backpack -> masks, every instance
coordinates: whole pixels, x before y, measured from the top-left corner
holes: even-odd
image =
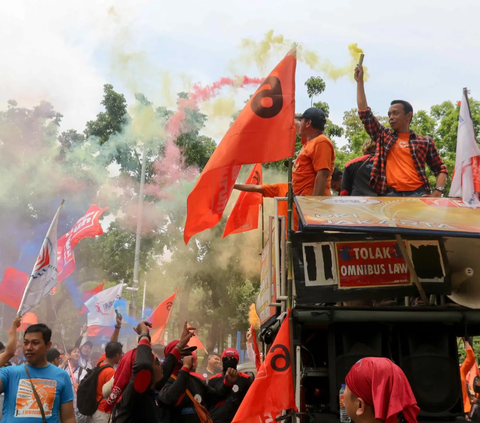
[[[108,367],[114,368],[110,365],[106,364],[102,366],[98,365],[92,369],[87,369],[87,374],[78,386],[77,395],[77,408],[80,413],[85,416],[92,416],[96,412],[101,401],[97,401],[96,397],[97,393],[98,378],[101,371]]]

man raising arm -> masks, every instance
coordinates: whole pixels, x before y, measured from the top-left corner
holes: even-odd
[[[381,125],[368,106],[364,86],[364,72],[362,66],[356,66],[354,77],[357,82],[357,103],[360,117],[367,132],[376,143],[376,152],[372,170],[370,184],[379,195],[397,196],[401,197],[410,196],[423,196],[430,195],[431,189],[426,173],[425,163],[437,177],[436,185],[432,195],[439,198],[444,192],[447,175],[447,169],[437,150],[434,140],[430,137],[418,135],[410,129],[413,112],[411,104],[402,100],[392,100],[388,113],[390,128]]]

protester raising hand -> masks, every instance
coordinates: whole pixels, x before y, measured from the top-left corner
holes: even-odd
[[[191,370],[193,365],[194,359],[194,357],[192,356],[188,356],[183,358],[183,367],[187,367],[190,371]]]
[[[182,349],[187,345],[188,345],[189,340],[194,336],[195,336],[195,332],[194,332],[196,328],[192,327],[188,327],[188,323],[187,320],[184,324],[184,328],[182,334],[182,335],[177,345],[181,349]]]
[[[0,354],[0,367],[2,367],[14,356],[17,344],[17,330],[21,324],[21,317],[16,317],[12,322],[9,335],[9,339],[4,352]]]
[[[149,335],[150,327],[151,329],[152,325],[150,322],[145,321],[141,321],[137,326],[136,328],[133,328],[137,335]]]

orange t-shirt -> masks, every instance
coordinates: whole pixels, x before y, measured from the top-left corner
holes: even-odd
[[[460,374],[461,380],[462,392],[464,407],[464,413],[470,413],[471,409],[471,405],[469,396],[467,388],[467,375],[468,373],[474,365],[476,360],[475,355],[473,350],[470,346],[466,348],[466,358],[460,367]]]
[[[306,143],[302,148],[294,164],[292,177],[293,191],[295,195],[312,195],[318,170],[329,169],[329,175],[326,188],[323,195],[330,196],[331,178],[334,169],[335,153],[332,142],[323,134]]]
[[[279,184],[262,185],[263,193],[263,197],[267,198],[282,197],[288,197],[288,183],[277,183]],[[278,215],[281,216],[281,215],[285,216],[286,228],[288,228],[288,201],[278,201]],[[294,230],[298,232],[298,214],[296,209],[294,205],[293,210]]]
[[[105,400],[103,397],[102,389],[104,384],[110,381],[111,378],[115,375],[115,371],[111,366],[102,370],[98,376],[97,385],[96,395],[96,399],[97,403],[101,401],[97,410],[107,413],[105,410]],[[100,366],[107,363],[101,362]]]
[[[409,142],[410,133],[399,133],[398,138],[387,154],[386,167],[386,175],[388,185],[398,191],[413,191],[424,185],[416,169],[411,154]]]

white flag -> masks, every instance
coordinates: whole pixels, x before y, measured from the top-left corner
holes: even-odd
[[[57,224],[60,211],[63,206],[63,200],[61,205],[58,209],[48,230],[38,257],[36,261],[22,298],[18,312],[18,315],[23,315],[39,304],[43,298],[47,296],[53,288],[57,285],[58,279],[57,256]]]
[[[116,322],[114,303],[121,298],[122,294],[123,284],[120,284],[107,289],[97,294],[84,303],[88,310],[88,326],[114,326]]]
[[[480,202],[478,196],[478,185],[480,181],[480,176],[478,166],[480,159],[480,150],[476,142],[474,128],[470,113],[466,91],[464,90],[460,108],[460,113],[458,127],[456,154],[455,171],[449,195],[451,197],[461,197],[464,204],[475,209],[480,206]]]

